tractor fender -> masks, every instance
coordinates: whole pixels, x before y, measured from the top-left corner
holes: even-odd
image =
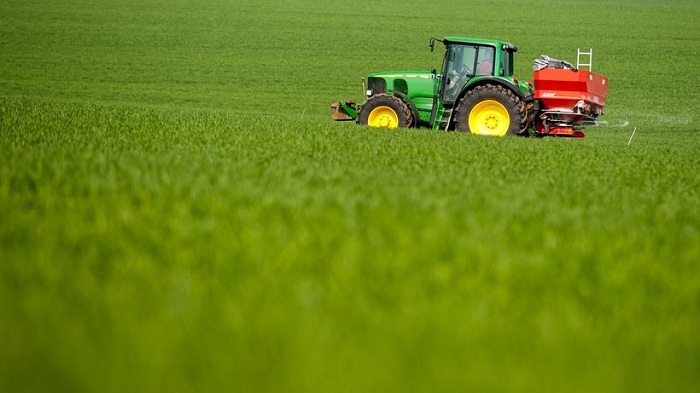
[[[412,114],[413,120],[412,125],[411,123],[411,128],[418,128],[420,121],[419,113],[417,107],[414,103],[405,93],[398,91],[394,91],[394,95],[400,98],[409,108]]]
[[[456,102],[458,102],[468,91],[472,90],[476,87],[486,85],[486,84],[499,85],[511,91],[521,99],[526,102],[533,101],[534,97],[532,92],[523,93],[516,85],[508,81],[501,78],[489,77],[483,77],[476,80],[472,79],[473,80],[468,81],[464,88],[460,94]]]

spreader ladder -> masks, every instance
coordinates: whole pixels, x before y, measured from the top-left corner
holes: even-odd
[[[592,61],[593,51],[591,47],[588,51],[582,51],[580,47],[577,50],[577,67],[575,68],[579,69],[582,67],[587,67],[588,71],[592,71]],[[587,60],[587,62],[583,63],[582,64],[582,60]]]

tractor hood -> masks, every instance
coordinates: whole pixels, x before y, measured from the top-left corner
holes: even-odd
[[[384,71],[370,74],[368,77],[389,78],[389,79],[406,78],[410,79],[417,78],[425,78],[430,79],[433,77],[433,73],[429,71]]]
[[[419,97],[433,97],[437,92],[438,75],[430,71],[387,71],[373,73],[368,76],[367,82],[368,96],[383,93],[393,95],[397,94],[402,94],[412,99]]]

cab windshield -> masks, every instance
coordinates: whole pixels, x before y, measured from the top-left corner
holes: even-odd
[[[445,57],[443,72],[443,102],[449,104],[454,103],[462,89],[469,79],[475,76],[484,75],[493,75],[494,67],[495,48],[491,46],[470,45],[460,44],[450,44],[447,49]]]

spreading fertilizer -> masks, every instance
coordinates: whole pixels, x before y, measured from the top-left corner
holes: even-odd
[[[608,78],[591,71],[593,51],[577,50],[577,65],[543,55],[534,62],[533,84],[514,77],[514,53],[518,50],[515,46],[504,41],[445,36],[443,40],[430,38],[430,50],[434,50],[436,41],[445,45],[445,55],[441,71],[411,71],[379,72],[371,74],[362,82],[365,100],[360,104],[352,100],[338,101],[331,103],[331,115],[336,120],[354,120],[359,124],[374,127],[427,127],[437,130],[457,130],[482,135],[559,136],[582,137],[584,125],[598,125],[598,117],[603,115],[608,86]]]

